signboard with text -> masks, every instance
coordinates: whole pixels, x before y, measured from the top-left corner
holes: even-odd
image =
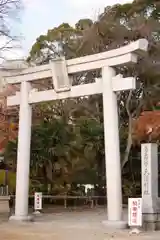
[[[140,198],[129,198],[128,201],[128,225],[131,226],[135,227],[142,226],[142,199]]]
[[[35,192],[34,201],[34,209],[37,210],[42,210],[42,193],[40,192]]]

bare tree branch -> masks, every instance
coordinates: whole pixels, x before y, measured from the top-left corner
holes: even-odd
[[[11,32],[10,23],[13,23],[17,18],[18,13],[22,7],[22,0],[0,0],[0,58],[3,59],[4,57],[4,51],[6,51],[13,48],[12,42],[18,40],[17,36],[13,36],[15,35]]]

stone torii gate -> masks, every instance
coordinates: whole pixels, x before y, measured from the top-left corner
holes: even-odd
[[[123,66],[137,63],[138,57],[140,55],[147,51],[148,47],[148,43],[146,39],[141,39],[118,49],[92,55],[69,60],[59,59],[53,61],[46,65],[29,68],[22,71],[19,75],[7,76],[4,80],[10,84],[21,84],[20,92],[13,96],[8,97],[7,101],[7,105],[10,106],[20,105],[19,116],[18,152],[17,159],[17,170],[16,193],[15,215],[10,218],[13,220],[25,221],[31,219],[28,215],[28,202],[29,180],[30,156],[31,127],[32,111],[32,104],[48,101],[93,95],[94,94],[103,94],[103,100],[104,124],[105,148],[106,178],[107,182],[107,200],[108,218],[106,224],[111,227],[120,228],[126,227],[126,223],[122,220],[122,194],[121,171],[119,137],[117,102],[116,92],[128,90],[136,88],[136,81],[134,77],[124,78],[120,75],[116,75],[114,68],[118,66]],[[75,86],[72,86],[70,79],[74,73],[85,71],[95,70],[96,69],[102,69],[102,78],[97,80],[93,83]],[[45,80],[49,78],[53,79],[53,90],[37,91],[31,88],[31,82],[41,79]]]

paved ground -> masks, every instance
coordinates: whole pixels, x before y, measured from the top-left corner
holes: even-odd
[[[37,217],[35,223],[23,223],[19,224],[15,223],[7,222],[7,216],[1,216],[0,227],[0,235],[1,239],[6,240],[51,240],[97,240],[108,240],[112,239],[121,240],[127,239],[140,240],[156,240],[160,239],[160,232],[150,233],[143,233],[137,236],[130,236],[128,230],[121,232],[108,232],[104,225],[103,226],[102,221],[106,219],[106,213],[105,209],[97,209],[95,210],[89,210],[81,211],[83,210],[67,211],[53,211],[53,213],[47,214],[42,215]]]

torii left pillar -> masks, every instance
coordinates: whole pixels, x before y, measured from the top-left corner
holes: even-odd
[[[30,156],[31,132],[32,110],[32,106],[28,103],[29,93],[31,89],[30,83],[26,81],[25,81],[21,83],[20,99],[21,105],[20,103],[19,118],[19,126],[18,141],[17,162],[16,188],[15,210],[15,215],[10,217],[10,220],[25,221],[29,221],[32,219],[31,218],[28,214],[28,196],[29,184]]]

